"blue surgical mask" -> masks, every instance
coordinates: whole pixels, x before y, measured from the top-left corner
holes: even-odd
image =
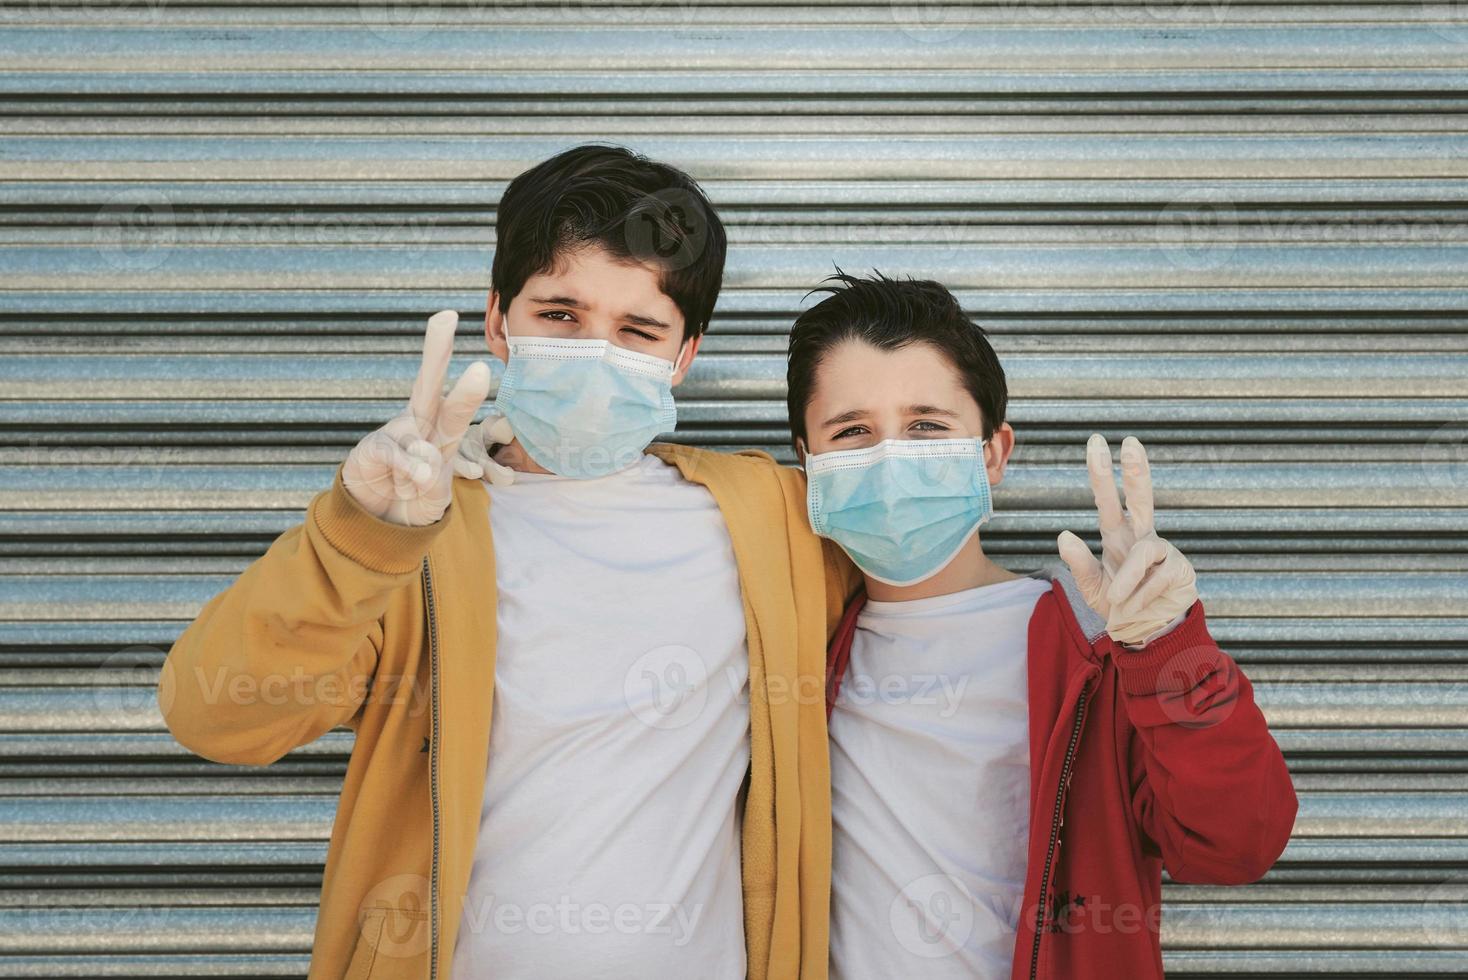
[[[808,514],[814,533],[837,542],[860,569],[875,580],[896,586],[910,585],[931,577],[948,564],[994,511],[983,455],[985,440],[970,438],[885,440],[872,446],[806,456]]]
[[[555,474],[581,479],[594,478],[623,470],[637,462],[653,438],[676,427],[676,410],[671,391],[674,362],[629,350],[602,340],[508,336],[509,358],[495,401],[496,409],[507,418],[518,442],[533,461]]]

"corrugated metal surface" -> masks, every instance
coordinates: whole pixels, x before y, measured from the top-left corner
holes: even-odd
[[[1093,527],[1081,447],[1090,430],[1144,438],[1154,462],[1162,527],[1196,562],[1217,635],[1245,663],[1295,772],[1302,803],[1294,842],[1265,882],[1242,890],[1169,886],[1164,941],[1171,975],[1435,975],[1468,971],[1468,41],[1468,6],[1444,3],[1002,2],[973,4],[429,3],[415,4],[0,0],[0,504],[5,523],[0,588],[0,976],[303,975],[321,864],[351,734],[345,729],[260,770],[205,763],[172,742],[156,713],[152,689],[163,654],[182,625],[292,522],[353,443],[405,399],[425,316],[451,305],[465,316],[455,373],[484,350],[475,324],[487,290],[495,204],[508,177],[573,142],[607,137],[686,167],[704,182],[730,227],[731,259],[714,331],[681,395],[686,440],[783,450],[782,335],[809,286],[839,265],[943,278],[993,333],[1010,372],[1020,447],[988,542],[1016,568],[1050,558],[1056,531]]]

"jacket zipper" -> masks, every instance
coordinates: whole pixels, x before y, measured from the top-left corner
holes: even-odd
[[[1049,839],[1039,892],[1036,922],[1029,975],[1031,980],[1036,980],[1038,973],[1038,961],[1042,937],[1047,926],[1047,895],[1061,827],[1063,823],[1063,802],[1071,777],[1071,771],[1085,715],[1088,689],[1083,685],[1078,697],[1073,727],[1062,765],[1059,788],[1056,794]]]
[[[436,618],[429,558],[425,555],[423,561],[423,572],[429,639],[431,686],[430,780],[432,819],[432,851],[430,889],[430,925],[431,939],[429,980],[437,980],[438,940],[438,909],[440,834],[440,814],[438,770],[440,713]]]

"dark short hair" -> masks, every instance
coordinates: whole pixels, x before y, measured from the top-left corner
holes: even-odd
[[[929,343],[950,360],[983,414],[983,436],[988,439],[1006,418],[1007,388],[1004,371],[983,329],[966,316],[954,294],[934,280],[891,279],[878,272],[868,279],[848,275],[837,268],[837,273],[821,281],[840,284],[818,287],[806,294],[823,291],[832,294],[798,316],[790,333],[787,372],[787,405],[792,439],[806,438],[805,413],[812,396],[816,371],[829,350],[847,340],[859,340],[883,350],[895,350],[917,342]]]
[[[698,184],[684,172],[618,146],[585,143],[558,154],[513,178],[501,197],[496,218],[496,245],[491,274],[502,314],[530,277],[550,271],[565,252],[589,245],[600,246],[619,259],[641,261],[660,269],[660,288],[676,305],[684,317],[684,337],[701,335],[707,328],[721,285],[727,245],[724,227]]]

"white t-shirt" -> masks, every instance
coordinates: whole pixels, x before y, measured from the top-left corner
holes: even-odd
[[[451,980],[543,978],[743,978],[745,974],[739,800],[749,761],[748,664],[744,614],[734,554],[723,516],[708,489],[685,480],[677,469],[648,454],[625,471],[587,480],[519,473],[513,486],[490,487],[498,595],[498,640],[489,755],[478,844],[452,961]]]
[[[859,614],[849,664],[830,723],[833,794],[833,864],[830,977],[834,980],[887,980],[902,977],[1008,980],[1025,875],[1029,793],[1027,629],[1033,608],[1050,583],[1032,578],[1021,578],[936,597],[898,602],[868,601]]]

